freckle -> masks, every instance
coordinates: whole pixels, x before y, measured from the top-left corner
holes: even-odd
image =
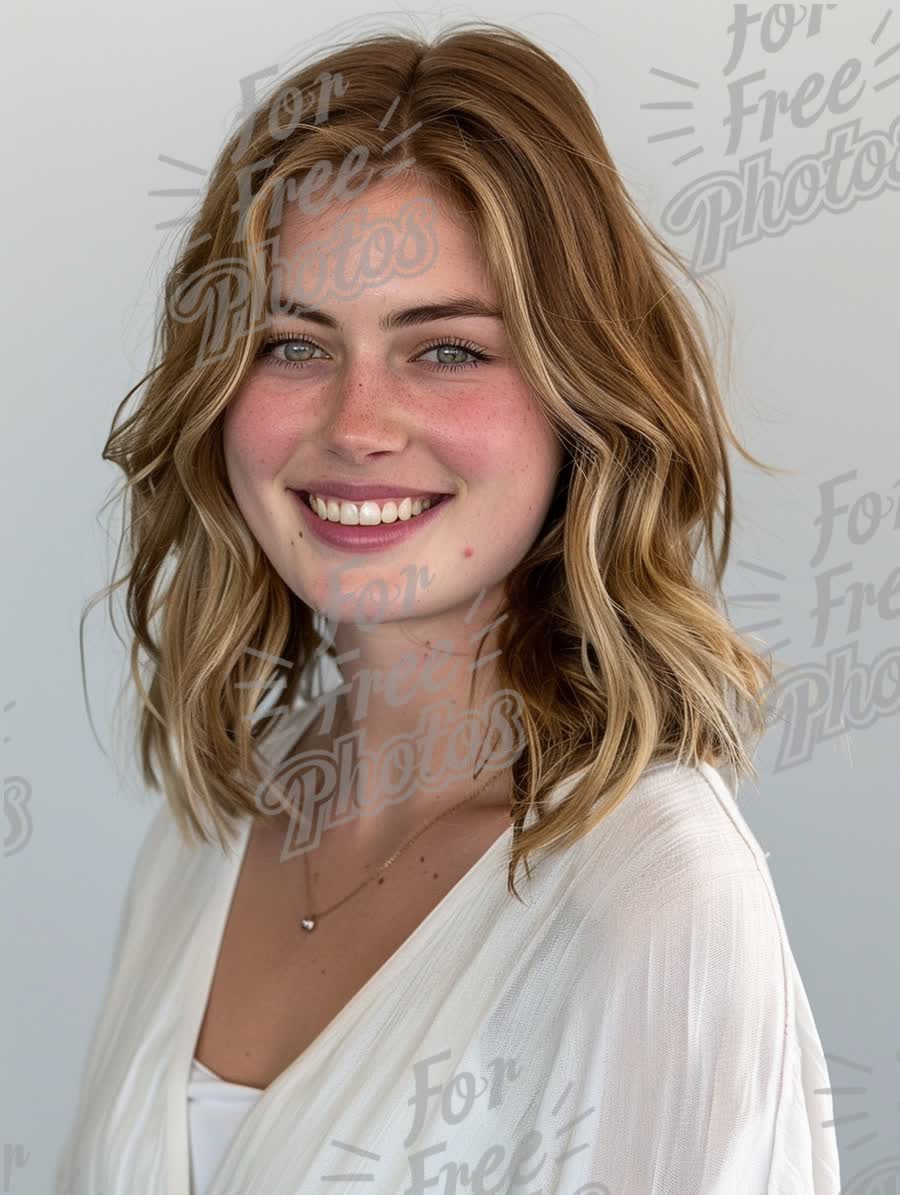
[[[467,546],[463,552],[464,557],[468,558],[473,555],[473,551],[472,547]]]
[[[433,873],[433,879],[437,879],[438,877],[438,873]]]

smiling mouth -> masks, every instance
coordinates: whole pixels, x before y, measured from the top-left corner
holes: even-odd
[[[323,495],[314,496],[307,490],[296,490],[295,492],[309,509],[317,515],[323,523],[329,523],[339,526],[386,526],[415,519],[426,512],[446,502],[453,495],[441,494],[421,498],[371,499],[359,502]]]

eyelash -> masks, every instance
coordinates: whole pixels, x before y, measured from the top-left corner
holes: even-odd
[[[420,354],[426,353],[437,347],[451,347],[463,349],[475,357],[475,361],[451,364],[436,362],[424,363],[431,369],[443,371],[454,371],[462,369],[476,368],[483,363],[491,362],[494,358],[470,342],[454,337],[436,339],[422,348]],[[312,360],[301,362],[288,362],[271,356],[271,350],[280,343],[304,343],[325,352],[323,347],[307,337],[286,333],[282,333],[267,340],[260,348],[256,358],[268,358],[273,365],[292,370],[301,369],[313,363]]]

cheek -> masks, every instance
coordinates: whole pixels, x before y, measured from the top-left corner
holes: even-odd
[[[517,473],[528,468],[537,453],[542,451],[543,437],[540,413],[519,381],[502,381],[456,397],[450,396],[442,403],[440,417],[423,425],[423,433],[432,449],[451,470],[470,483],[481,482],[506,487],[513,479],[510,469]]]
[[[223,443],[229,470],[248,477],[268,478],[278,472],[296,446],[297,428],[285,415],[285,405],[271,390],[257,386],[247,386],[235,396],[226,414],[223,430]]]
[[[542,409],[520,382],[496,388],[494,393],[485,395],[485,400],[477,411],[472,411],[452,444],[448,446],[445,458],[453,469],[478,496],[478,516],[496,526],[503,525],[507,552],[518,558],[532,541],[544,518],[552,494],[558,463],[555,435],[548,426]]]

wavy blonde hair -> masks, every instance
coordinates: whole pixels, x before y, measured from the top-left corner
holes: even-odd
[[[726,443],[766,471],[738,442],[726,416],[701,322],[665,267],[694,282],[684,261],[662,243],[628,196],[588,104],[568,72],[533,42],[507,27],[481,22],[448,28],[432,41],[402,32],[380,33],[333,48],[279,82],[225,145],[165,285],[166,306],[156,326],[153,367],[119,404],[103,456],[123,469],[130,501],[130,569],[89,604],[127,583],[131,674],[142,703],[140,738],[144,781],[158,787],[150,756],[157,757],[173,816],[186,839],[226,842],[237,817],[256,816],[257,750],[276,718],[260,712],[260,694],[282,683],[281,700],[290,707],[322,642],[313,611],[286,586],[249,531],[233,498],[224,466],[222,420],[265,335],[253,326],[272,262],[260,253],[273,203],[320,161],[337,167],[362,146],[377,160],[399,129],[413,130],[385,165],[410,155],[416,176],[435,183],[466,213],[499,296],[518,366],[560,436],[566,458],[544,526],[532,548],[508,577],[497,668],[501,686],[521,696],[526,743],[514,765],[509,892],[530,852],[572,845],[618,805],[647,766],[666,759],[756,774],[745,745],[767,728],[764,698],[773,667],[741,639],[719,607],[734,509]],[[210,302],[247,286],[250,327],[214,359],[197,362]],[[269,119],[330,75],[346,82],[330,96],[327,120],[303,119],[287,134]],[[581,778],[558,808],[546,808],[547,794],[577,770]],[[147,382],[138,408],[117,428],[123,404]],[[186,297],[198,295],[197,279],[209,281],[192,319],[184,316]],[[138,668],[141,649],[153,664],[148,694]],[[704,582],[693,574],[701,549],[712,570]],[[715,307],[697,284],[702,302],[715,322]],[[398,105],[386,127],[380,123],[398,96]]]

